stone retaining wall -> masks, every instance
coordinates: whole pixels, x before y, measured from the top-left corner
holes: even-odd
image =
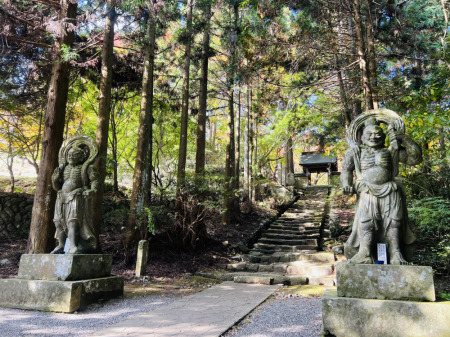
[[[0,241],[19,239],[26,239],[28,236],[34,197],[33,195],[27,194],[15,194],[0,192]]]

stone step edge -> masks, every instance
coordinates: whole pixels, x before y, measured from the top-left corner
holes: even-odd
[[[285,275],[293,275],[304,276],[321,277],[335,275],[335,269],[334,264],[310,264],[306,262],[302,264],[293,264],[277,263],[268,265],[264,264],[241,263],[237,264],[228,264],[225,270],[228,272],[244,272],[256,274],[259,273],[271,273],[271,272],[284,274]]]
[[[196,273],[196,275],[209,278],[217,279],[221,281],[233,281],[237,283],[262,284],[270,285],[271,284],[298,285],[304,285],[308,284],[308,278],[304,276],[290,275],[286,275],[275,273],[260,273],[256,274],[240,273],[223,273],[218,275],[215,273],[209,273],[199,272],[201,273]]]
[[[336,284],[336,279],[335,275],[319,277],[308,276],[288,275],[277,273],[265,273],[251,274],[243,272],[230,272],[217,274],[217,273],[200,272],[195,275],[215,279],[222,281],[233,281],[237,283],[262,284],[268,285],[273,284],[296,285],[321,285],[329,287],[334,287]]]

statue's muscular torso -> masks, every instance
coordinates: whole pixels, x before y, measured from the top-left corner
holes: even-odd
[[[378,185],[386,183],[392,180],[392,156],[389,150],[385,148],[377,149],[371,149],[363,148],[361,152],[361,171],[364,181],[371,184],[376,184]]]
[[[73,166],[69,164],[64,168],[63,179],[64,177],[64,182],[61,190],[65,193],[69,193],[76,189],[83,187],[83,184],[81,175],[81,171],[82,165]]]

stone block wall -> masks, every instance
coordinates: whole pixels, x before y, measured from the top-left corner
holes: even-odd
[[[18,194],[4,193],[0,192],[0,241],[7,241],[13,239],[26,239],[28,236],[34,197],[33,195],[25,194]]]

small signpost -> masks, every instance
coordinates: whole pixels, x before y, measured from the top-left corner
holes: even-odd
[[[145,240],[140,240],[138,246],[136,268],[135,275],[138,277],[142,276],[146,274],[148,255],[149,241]]]
[[[386,244],[380,243],[378,243],[377,246],[378,257],[378,261],[383,261],[383,264],[387,264],[387,259]]]

